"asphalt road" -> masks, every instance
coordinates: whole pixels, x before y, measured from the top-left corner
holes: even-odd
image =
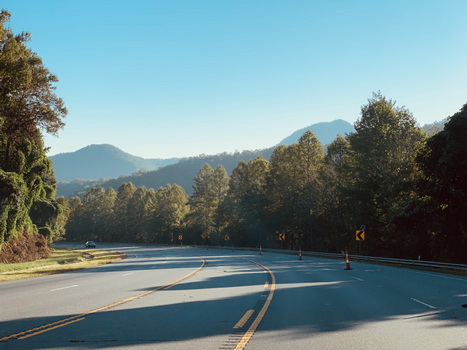
[[[129,257],[123,261],[96,268],[32,279],[0,283],[0,349],[269,349],[424,349],[467,349],[467,307],[467,278],[391,267],[351,262],[352,270],[347,271],[343,261],[305,257],[300,261],[297,256],[243,251],[122,245],[104,246],[125,252]]]

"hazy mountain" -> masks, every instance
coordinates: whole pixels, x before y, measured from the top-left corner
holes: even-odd
[[[268,160],[274,148],[269,149],[254,151],[246,151],[239,153],[229,154],[225,153],[212,156],[202,156],[186,158],[181,160],[177,163],[166,166],[154,171],[140,173],[128,176],[124,176],[117,179],[112,179],[101,184],[105,188],[112,187],[117,190],[122,183],[131,182],[137,187],[144,186],[148,188],[152,188],[157,189],[168,184],[177,184],[183,187],[188,194],[192,194],[193,179],[204,164],[208,164],[215,169],[218,165],[222,165],[226,170],[229,175],[241,160],[247,162],[259,156]]]
[[[78,179],[71,182],[57,182],[57,196],[65,196],[67,197],[77,195],[82,196],[85,192],[93,187],[99,186],[103,183],[111,179],[105,179],[101,179],[96,180],[82,179]]]
[[[242,160],[246,162],[259,156],[268,160],[273,151],[273,148],[264,150],[239,152],[232,154],[225,153],[212,156],[205,155],[181,159],[178,163],[168,165],[157,170],[137,173],[112,179],[90,180],[75,180],[69,183],[59,182],[57,185],[57,195],[62,196],[82,195],[89,189],[94,186],[101,186],[105,188],[113,187],[116,191],[122,183],[131,182],[138,187],[143,186],[157,189],[168,184],[177,184],[183,187],[187,193],[192,194],[193,179],[204,164],[209,164],[214,168],[221,164],[229,174],[237,165]]]
[[[62,154],[52,157],[57,178],[63,181],[74,181],[67,183],[59,183],[57,187],[57,195],[69,196],[82,193],[91,187],[99,185],[105,188],[112,187],[117,190],[120,185],[126,182],[132,182],[136,187],[143,186],[156,189],[167,184],[177,184],[183,187],[187,193],[192,194],[193,179],[204,164],[209,164],[214,168],[221,165],[230,173],[237,165],[242,160],[246,162],[259,156],[269,159],[275,147],[263,150],[238,152],[233,154],[226,153],[208,156],[204,155],[182,159],[178,161],[174,159],[164,160],[148,160],[130,155],[110,145],[92,145],[73,153]],[[354,131],[353,126],[348,122],[341,120],[331,122],[314,124],[306,128],[299,130],[278,143],[288,145],[297,142],[306,130],[311,129],[323,145],[329,144],[339,134],[344,135]],[[134,173],[142,168],[152,170],[146,163],[150,161],[156,161],[154,167],[161,167],[156,170]],[[96,181],[80,179],[95,179],[98,178],[113,178]],[[107,168],[107,164],[113,166],[113,170]],[[173,164],[162,165],[164,161]],[[111,176],[111,170],[117,175]],[[121,164],[120,168],[115,164]]]
[[[305,128],[299,130],[295,132],[281,141],[278,145],[290,145],[298,142],[299,138],[308,130],[312,131],[321,143],[324,146],[329,144],[335,139],[338,134],[344,136],[347,134],[355,131],[353,125],[346,121],[339,119],[331,122],[322,122],[311,125]]]
[[[114,178],[136,172],[142,169],[149,170],[154,170],[160,167],[177,162],[179,159],[174,158],[168,159],[146,159],[131,155],[114,146],[106,144],[100,145],[90,145],[74,152],[60,154],[49,157],[52,160],[55,174],[57,181],[68,182],[78,179],[89,179]]]

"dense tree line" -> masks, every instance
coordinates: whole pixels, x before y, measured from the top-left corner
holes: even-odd
[[[0,14],[0,252],[5,253],[4,249],[9,244],[14,244],[15,240],[22,240],[26,236],[38,241],[37,246],[46,246],[39,242],[41,237],[49,243],[64,234],[64,228],[68,214],[66,199],[55,199],[55,179],[51,162],[47,157],[40,130],[54,134],[63,126],[62,119],[67,113],[62,101],[54,93],[54,86],[58,79],[44,67],[40,58],[25,45],[30,38],[28,33],[14,34],[7,25],[11,14],[3,10]]]
[[[240,161],[229,176],[221,165],[214,169],[209,163],[202,166],[195,178],[191,198],[179,185],[168,185],[155,190],[123,183],[116,192],[112,189],[94,188],[88,191],[82,200],[77,197],[70,199],[71,214],[66,237],[77,240],[87,239],[163,243],[176,243],[203,244],[277,247],[339,252],[347,248],[356,253],[384,256],[466,262],[467,237],[466,226],[466,197],[467,105],[458,113],[449,118],[442,131],[430,137],[418,126],[411,113],[378,93],[373,96],[361,110],[361,115],[355,124],[355,132],[345,136],[338,136],[325,150],[311,131],[306,131],[296,144],[276,147],[268,161],[260,156],[247,162]],[[365,225],[365,241],[356,241],[355,232]],[[281,235],[286,240],[277,240]]]
[[[169,243],[176,242],[185,224],[184,220],[189,212],[188,197],[183,188],[177,185],[168,185],[157,190],[141,187],[137,188],[131,183],[124,183],[119,188],[117,192],[112,188],[105,190],[101,187],[94,187],[86,193],[82,200],[78,197],[69,198],[71,213],[67,226],[67,238],[79,241],[87,240],[160,243]]]

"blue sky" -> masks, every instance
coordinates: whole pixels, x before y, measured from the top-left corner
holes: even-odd
[[[14,32],[28,31],[33,35],[29,46],[42,58],[46,67],[59,78],[57,92],[69,110],[65,127],[57,137],[45,136],[45,144],[51,148],[49,155],[74,151],[90,144],[110,143],[129,153],[147,158],[181,157],[267,148],[273,146],[293,132],[315,123],[342,119],[353,123],[360,117],[360,109],[376,91],[408,108],[421,125],[442,119],[457,112],[467,100],[467,0],[416,1],[313,0],[215,0],[211,1],[145,0],[120,1],[116,0],[1,0],[0,7],[12,13],[10,25]]]

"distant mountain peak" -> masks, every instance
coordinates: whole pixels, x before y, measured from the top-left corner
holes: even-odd
[[[87,179],[116,178],[123,175],[127,175],[138,171],[142,169],[147,170],[154,170],[160,167],[177,162],[179,159],[175,158],[167,159],[146,159],[132,155],[123,151],[117,147],[109,144],[93,144],[82,148],[74,152],[58,154],[50,157],[53,163],[55,175],[58,181],[70,182],[76,179]]]
[[[298,142],[299,138],[308,130],[311,130],[318,139],[322,144],[324,146],[331,143],[339,134],[343,136],[347,134],[355,131],[353,125],[346,121],[341,119],[339,119],[329,122],[322,122],[316,123],[295,132],[281,141],[278,145],[290,145]]]

